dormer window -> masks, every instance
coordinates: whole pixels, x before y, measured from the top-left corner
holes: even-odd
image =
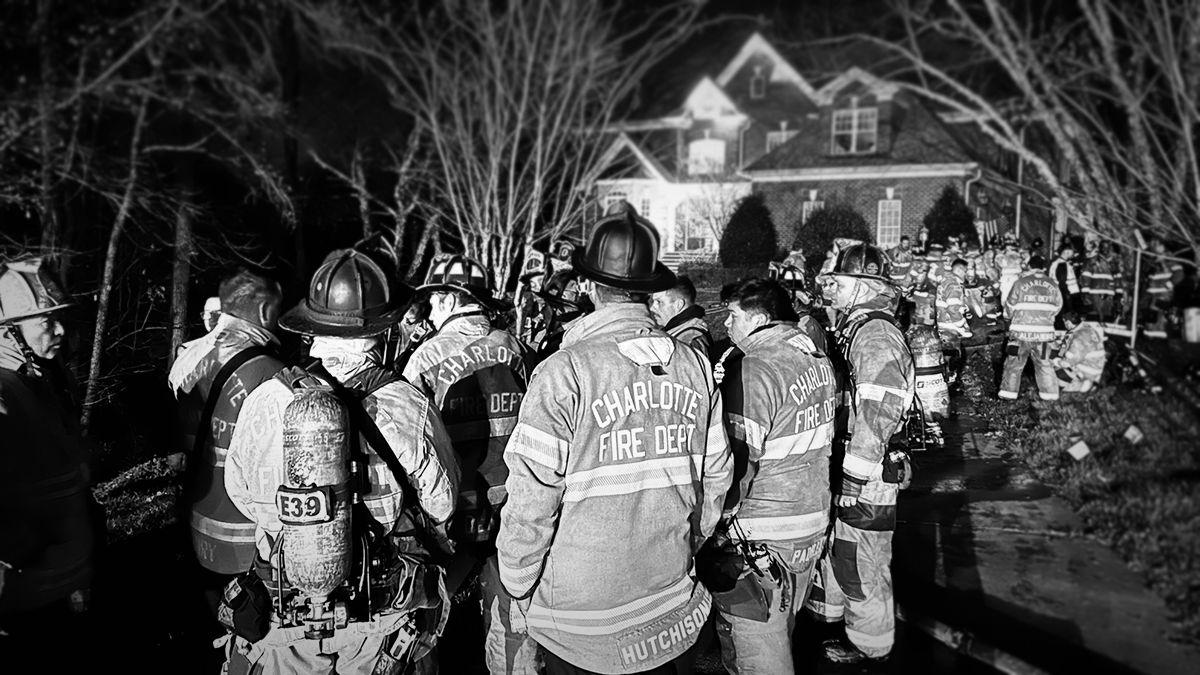
[[[762,72],[762,66],[756,66],[750,81],[750,99],[761,99],[765,97],[766,91],[766,79]]]
[[[719,174],[724,172],[726,145],[724,141],[719,139],[710,139],[707,130],[705,138],[696,140],[689,143],[688,165],[688,173],[692,175]]]
[[[875,152],[877,144],[877,108],[855,108],[838,110],[833,113],[832,136],[832,154],[858,154]]]

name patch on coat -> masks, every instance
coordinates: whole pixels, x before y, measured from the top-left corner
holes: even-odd
[[[622,664],[626,666],[635,665],[650,658],[669,653],[682,653],[692,643],[687,639],[696,634],[703,626],[707,617],[707,606],[697,607],[680,619],[670,616],[645,628],[618,637],[618,647]]]

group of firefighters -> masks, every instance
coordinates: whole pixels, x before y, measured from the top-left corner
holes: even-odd
[[[1097,345],[1075,335],[1093,324],[1062,308],[1075,284],[1098,296],[1120,272],[1099,263],[1053,277],[1041,256],[1018,250],[1015,239],[977,256],[951,246],[916,256],[906,240],[890,253],[860,242],[841,246],[810,285],[787,273],[741,281],[725,291],[728,338],[714,343],[693,285],[661,264],[656,228],[625,205],[594,223],[584,247],[565,247],[527,272],[515,307],[493,289],[491,272],[465,255],[439,256],[418,288],[400,281],[385,253],[370,243],[332,252],[313,275],[305,298],[285,312],[280,284],[247,269],[224,279],[206,334],[182,346],[167,377],[188,437],[172,461],[186,476],[186,513],[199,585],[213,618],[227,673],[433,673],[450,657],[476,659],[498,673],[691,673],[710,617],[729,673],[793,673],[791,639],[797,613],[845,627],[822,645],[830,661],[872,665],[889,658],[895,624],[889,563],[898,491],[911,477],[914,419],[921,420],[920,381],[942,367],[922,361],[921,331],[950,353],[949,380],[961,369],[961,340],[972,335],[965,313],[1008,318],[1011,344],[1000,396],[1015,398],[1026,359],[1032,354],[1043,399],[1057,397],[1061,370],[1078,391],[1096,380]],[[0,487],[0,625],[25,646],[62,644],[60,612],[83,610],[91,580],[88,482],[76,425],[53,376],[68,300],[35,260],[6,265],[0,275]],[[300,335],[302,359],[286,356],[278,329]],[[970,292],[977,283],[996,286],[995,301]],[[1054,331],[1056,318],[1070,331],[1064,345]]]

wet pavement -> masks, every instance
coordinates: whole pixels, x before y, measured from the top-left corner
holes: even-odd
[[[973,636],[985,662],[1016,664],[1012,672],[1195,673],[1200,656],[1168,640],[1167,606],[1106,545],[1082,534],[1082,523],[1067,503],[1053,495],[1020,460],[987,434],[985,425],[970,416],[969,406],[961,401],[960,417],[945,424],[946,447],[918,455],[913,486],[900,495],[893,567],[898,605],[912,615],[926,617]]]

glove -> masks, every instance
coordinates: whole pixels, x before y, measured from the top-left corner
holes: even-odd
[[[513,633],[528,635],[528,630],[526,618],[531,602],[531,597],[523,599],[519,599],[510,598],[510,625]]]

